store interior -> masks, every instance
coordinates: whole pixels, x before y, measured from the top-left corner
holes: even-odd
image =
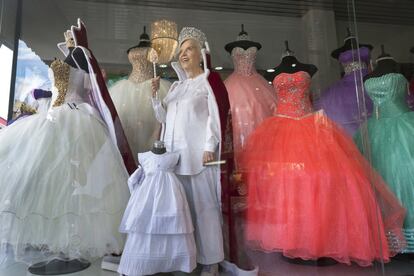
[[[55,45],[65,40],[63,33],[76,23],[79,17],[87,27],[89,47],[107,76],[107,84],[110,88],[117,80],[128,77],[131,71],[131,65],[128,59],[127,50],[138,43],[145,26],[147,34],[151,34],[151,22],[164,19],[176,22],[179,31],[184,26],[193,26],[203,31],[207,36],[212,62],[212,67],[224,80],[232,74],[234,67],[231,55],[225,49],[225,45],[236,40],[242,29],[248,33],[250,40],[260,43],[262,47],[258,52],[255,63],[257,71],[272,85],[272,73],[288,49],[300,62],[317,65],[318,71],[312,78],[311,95],[312,100],[318,100],[324,91],[341,79],[344,71],[339,61],[331,56],[331,52],[344,44],[344,39],[350,36],[356,37],[359,43],[372,45],[370,66],[375,67],[377,57],[385,53],[391,55],[401,66],[407,79],[414,79],[414,49],[414,7],[414,2],[407,0],[350,0],[346,1],[336,0],[299,1],[283,0],[223,0],[219,1],[161,0],[136,1],[132,0],[21,0],[21,16],[17,19],[12,16],[19,7],[1,0],[4,19],[0,19],[0,40],[11,52],[0,50],[0,58],[5,61],[0,67],[0,75],[6,76],[4,83],[9,84],[13,72],[10,67],[13,62],[11,58],[14,40],[18,33],[18,51],[15,89],[10,93],[9,86],[0,84],[0,124],[4,125],[18,114],[21,104],[32,90],[39,87],[47,89],[51,84],[47,74],[48,66],[56,59],[63,59],[63,54]],[[289,260],[280,253],[266,253],[249,249],[243,245],[243,232],[236,227],[244,224],[239,206],[231,211],[225,207],[224,225],[226,257],[237,263],[247,263],[259,267],[259,275],[267,276],[290,275],[348,275],[363,276],[380,275],[405,276],[414,275],[414,258],[400,255],[386,264],[380,260],[367,267],[335,263],[322,264]],[[0,276],[34,275],[27,271],[27,265],[6,258],[0,268]],[[93,261],[89,268],[69,275],[94,275],[109,276],[118,274],[101,268],[102,258]],[[158,64],[156,70],[159,76],[172,82],[178,78],[170,64]],[[199,275],[200,267],[194,273],[188,274],[182,272],[162,273],[156,275]],[[234,195],[234,201],[244,206],[245,194]],[[233,275],[223,270],[220,275]],[[229,223],[229,213],[235,217]]]

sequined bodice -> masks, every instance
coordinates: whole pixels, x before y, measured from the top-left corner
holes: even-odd
[[[86,86],[85,81],[87,73],[80,69],[76,69],[72,67],[66,63],[60,60],[56,60],[51,63],[50,68],[53,72],[54,86],[57,90],[57,94],[54,98],[53,105],[55,107],[67,102],[76,103],[88,102],[88,94],[85,90]]]
[[[366,47],[362,47],[358,49],[348,50],[341,53],[338,58],[343,67],[345,75],[345,76],[349,76],[354,75],[351,73],[362,71],[364,75],[367,72],[370,59],[370,52],[369,48]]]
[[[375,108],[374,110],[376,118],[391,117],[410,111],[410,110],[406,102],[406,96],[408,87],[407,85],[407,81],[403,75],[398,73],[390,73],[379,77],[371,78],[367,79],[364,84],[366,90],[371,99],[373,100]]]
[[[153,76],[153,65],[148,59],[148,52],[150,48],[146,47],[142,47],[136,48],[130,50],[128,54],[128,58],[133,68],[131,73],[128,79],[136,83],[140,83],[152,78]]]
[[[257,52],[257,48],[255,47],[251,47],[246,50],[243,50],[245,49],[239,47],[235,47],[232,51],[232,53],[231,53],[234,65],[234,72],[239,73],[239,74],[248,76],[254,74],[252,73],[256,72],[255,65],[256,56]]]
[[[278,75],[274,78],[273,83],[276,93],[277,100],[276,111],[276,115],[283,115],[291,117],[299,118],[304,116],[312,112],[312,107],[309,96],[309,91],[311,83],[311,79],[310,75],[306,72],[302,71],[297,72],[292,74],[282,73]]]

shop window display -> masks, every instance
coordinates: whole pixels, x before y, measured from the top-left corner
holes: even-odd
[[[197,1],[111,1],[2,0],[0,17],[1,74],[4,78],[0,86],[0,262],[0,275],[57,274],[72,272],[76,275],[209,275],[409,275],[414,273],[412,155],[411,145],[414,62],[410,48],[414,43],[414,23],[408,15],[414,4],[404,1],[397,5],[364,1]]]

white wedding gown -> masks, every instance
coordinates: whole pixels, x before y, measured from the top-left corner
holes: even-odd
[[[89,91],[89,75],[80,69],[75,69],[60,61],[55,61],[54,72],[54,100],[64,97],[64,104],[51,108],[48,112],[36,114],[20,120],[0,132],[0,247],[3,253],[12,251],[16,260],[31,263],[50,260],[55,257],[92,259],[112,253],[121,253],[124,245],[124,236],[118,232],[118,227],[129,196],[127,184],[128,174],[124,166],[121,155],[111,139],[108,131],[97,110],[88,103]],[[28,249],[32,249],[36,254],[28,254]],[[66,90],[66,96],[61,92]]]

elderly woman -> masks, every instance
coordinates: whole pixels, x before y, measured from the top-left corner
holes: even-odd
[[[208,81],[208,73],[205,50],[206,36],[198,29],[186,27],[182,29],[179,38],[179,52],[178,57],[179,61],[172,64],[180,80],[172,85],[162,104],[155,96],[159,86],[159,78],[153,80],[153,105],[158,121],[166,124],[164,140],[168,151],[180,153],[180,163],[175,171],[184,186],[191,211],[195,232],[197,251],[197,262],[203,265],[202,275],[218,275],[218,265],[224,258],[221,222],[220,195],[220,172],[217,166],[207,166],[206,163],[219,158],[221,137],[219,112],[216,100]]]

